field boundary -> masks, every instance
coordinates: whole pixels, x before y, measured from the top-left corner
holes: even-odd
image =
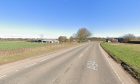
[[[100,43],[100,45],[107,53],[113,60],[120,64],[121,64],[121,65],[123,68],[125,70],[133,77],[138,80],[139,83],[140,81],[140,73],[138,72],[133,68],[123,61],[115,56],[115,55],[106,49],[102,46],[102,43]]]

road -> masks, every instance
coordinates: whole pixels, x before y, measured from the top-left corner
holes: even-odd
[[[34,59],[30,59],[25,61],[4,65],[0,67],[0,84],[138,84],[135,79],[132,78],[128,73],[123,70],[121,66],[113,61],[103,50],[98,42],[94,42],[92,43],[87,43],[80,46],[64,50],[63,51],[50,54],[47,56],[39,57]]]

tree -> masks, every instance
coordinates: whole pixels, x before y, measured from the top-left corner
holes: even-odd
[[[90,35],[91,37],[91,32],[89,31],[85,28],[80,28],[82,29],[79,29],[76,35],[76,37],[78,40],[78,42],[83,42],[87,41],[87,39]]]
[[[136,37],[132,34],[127,34],[123,36],[124,42],[127,42],[135,38]]]
[[[74,41],[74,37],[72,35],[69,39],[70,42],[73,42]]]
[[[59,40],[60,43],[62,43],[67,41],[67,37],[65,36],[59,36],[58,40]]]

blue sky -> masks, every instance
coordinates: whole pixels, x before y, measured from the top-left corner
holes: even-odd
[[[39,37],[42,35],[47,38],[56,38],[61,35],[70,36],[77,32],[78,28],[85,27],[93,33],[93,36],[102,37],[117,37],[129,33],[135,34],[136,36],[140,36],[140,0],[0,0],[0,37]]]

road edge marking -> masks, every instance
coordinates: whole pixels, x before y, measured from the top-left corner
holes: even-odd
[[[99,44],[99,46],[100,50],[104,52],[100,52],[102,53],[109,64],[111,68],[118,78],[122,84],[125,84],[122,79],[121,79],[119,75],[113,67],[113,66],[107,57],[105,53],[105,52]]]

